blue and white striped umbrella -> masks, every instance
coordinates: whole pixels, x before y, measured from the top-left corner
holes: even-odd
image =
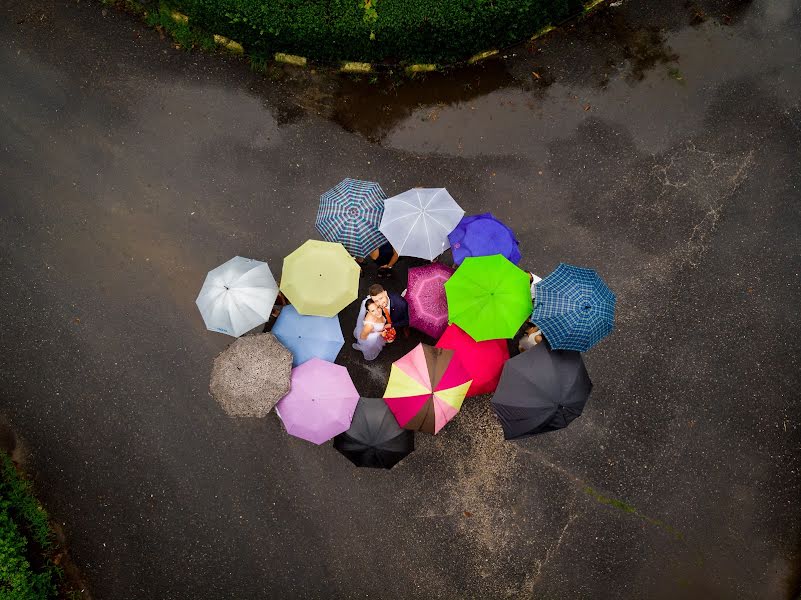
[[[561,263],[553,272],[535,286],[536,303],[531,320],[540,327],[551,348],[585,352],[614,330],[614,316],[616,297],[594,270]]]
[[[378,183],[347,178],[322,195],[315,223],[318,230],[325,240],[342,244],[353,257],[362,258],[388,241],[378,229],[384,212],[384,202],[386,195]]]

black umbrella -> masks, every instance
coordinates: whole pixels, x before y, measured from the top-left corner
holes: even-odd
[[[351,427],[345,432],[334,437],[334,447],[355,464],[359,466],[391,469],[398,462],[414,450],[414,433],[399,426],[394,416],[382,398],[360,398],[353,416]]]
[[[564,350],[549,350],[545,344],[539,344],[506,362],[496,391],[491,403],[502,425],[506,440],[514,439],[564,428],[581,413],[593,387],[580,352]]]

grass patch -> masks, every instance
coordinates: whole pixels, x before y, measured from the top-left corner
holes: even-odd
[[[501,48],[524,41],[553,23],[560,23],[568,18],[582,14],[585,5],[579,0],[271,0],[163,0],[169,7],[188,16],[189,22],[208,31],[242,43],[248,50],[267,56],[283,52],[330,64],[346,61],[391,65],[430,64],[457,64],[486,49]]]
[[[608,505],[628,513],[632,513],[633,514],[637,512],[635,507],[622,501],[604,496],[592,488],[587,486],[584,490],[587,494],[591,496],[597,501],[602,504]]]
[[[9,456],[2,452],[0,456],[0,598],[11,600],[46,600],[57,596],[59,582],[62,576],[61,570],[51,562],[49,555],[54,547],[54,538],[50,528],[48,515],[32,494],[29,483],[20,476]]]
[[[176,19],[172,10],[162,5],[157,10],[147,11],[145,18],[146,23],[159,31],[170,35],[177,45],[186,50],[197,48],[208,51],[216,47],[214,37],[192,26],[184,20]]]
[[[682,83],[685,81],[683,76],[679,69],[674,67],[668,69],[668,75],[670,78]]]

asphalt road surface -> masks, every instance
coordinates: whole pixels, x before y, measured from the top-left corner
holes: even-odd
[[[799,579],[801,472],[800,386],[801,170],[801,10],[791,1],[677,3],[629,0],[479,67],[406,82],[394,75],[374,81],[274,66],[261,75],[236,58],[180,50],[130,16],[86,0],[5,0],[0,11],[0,412],[18,435],[27,467],[48,510],[63,527],[96,599],[390,598],[743,599],[796,598]],[[206,272],[236,254],[266,260],[278,277],[282,257],[311,237],[318,196],[346,176],[379,181],[390,195],[418,185],[447,187],[468,213],[491,211],[516,229],[525,267],[544,276],[561,261],[595,267],[618,294],[617,331],[585,356],[595,388],[584,414],[566,430],[515,443],[503,442],[486,397],[467,401],[460,415],[436,437],[417,435],[417,450],[391,472],[358,469],[336,452],[286,435],[277,418],[231,420],[207,392],[211,362],[231,339],[205,330],[194,301]],[[404,351],[403,339],[371,366],[360,361],[348,340],[340,355],[363,395],[381,395],[391,359]],[[340,315],[348,337],[356,315],[353,306]],[[404,260],[392,286],[402,290]]]

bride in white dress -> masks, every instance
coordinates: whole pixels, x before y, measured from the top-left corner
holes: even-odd
[[[362,352],[365,360],[370,361],[374,360],[380,353],[386,343],[386,341],[382,334],[383,330],[387,327],[386,319],[382,311],[374,301],[367,297],[362,304],[354,332],[354,336],[358,341],[352,345],[353,348]]]

